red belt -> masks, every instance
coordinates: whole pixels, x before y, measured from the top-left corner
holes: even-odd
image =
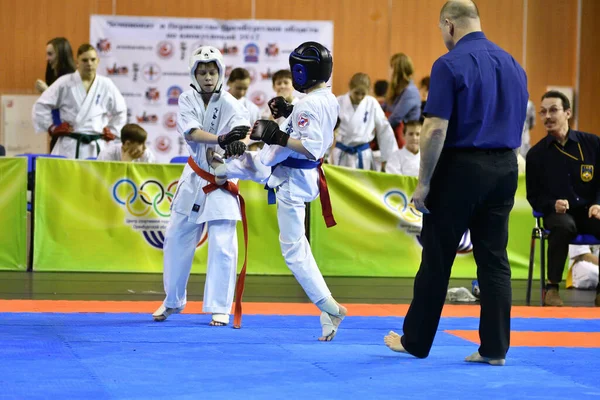
[[[320,159],[320,163],[318,167],[319,177],[319,182],[320,200],[322,209],[322,213],[327,227],[331,227],[337,224],[333,216],[331,203],[327,184],[324,172],[322,167],[323,159]]]
[[[203,187],[204,194],[207,194],[220,188],[227,191],[239,199],[242,221],[244,237],[245,254],[243,266],[238,277],[236,285],[235,294],[234,323],[234,328],[241,329],[242,305],[242,300],[245,281],[248,253],[248,232],[245,208],[245,202],[239,191],[239,186],[230,181],[226,181],[226,183],[220,186],[215,183],[215,176],[205,171],[199,167],[191,157],[189,157],[187,162],[197,175],[211,183]]]
[[[316,161],[294,158],[288,158],[275,166],[273,170],[280,165],[294,169],[311,169],[315,168],[318,170],[319,178],[318,184],[323,217],[328,228],[336,225],[336,222],[333,216],[331,203],[327,184],[324,172],[322,166],[323,162],[322,158]],[[268,190],[268,204],[276,204],[275,189],[269,188],[267,184],[264,188]]]

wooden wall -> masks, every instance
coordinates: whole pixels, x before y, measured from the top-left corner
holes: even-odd
[[[595,101],[596,95],[600,94],[600,68],[599,64],[600,60],[600,25],[598,22],[598,16],[600,16],[600,1],[596,0],[582,0],[581,38],[580,75],[580,89],[578,109],[578,128],[584,131],[600,134],[600,112],[595,108],[599,105]]]
[[[334,94],[344,93],[351,75],[358,71],[368,73],[373,80],[388,78],[390,56],[397,52],[404,52],[412,58],[416,68],[415,80],[428,75],[433,61],[445,52],[438,25],[438,14],[444,0],[226,0],[214,1],[180,0],[173,1],[161,0],[1,0],[0,24],[3,40],[0,55],[0,92],[32,93],[35,80],[43,77],[45,69],[45,44],[51,37],[66,36],[74,47],[89,40],[89,15],[94,14],[112,14],[123,15],[234,19],[272,19],[332,20],[334,24]],[[525,64],[529,79],[529,92],[537,107],[540,97],[548,85],[576,86],[577,0],[478,0],[483,29],[487,36],[508,51],[520,62]],[[594,16],[600,15],[600,0],[580,0],[583,7],[580,74],[582,91],[578,98],[580,128],[600,134],[600,113],[594,112],[593,93],[600,91],[600,78],[598,65],[600,28],[595,24]],[[532,135],[534,143],[545,134],[539,123]]]

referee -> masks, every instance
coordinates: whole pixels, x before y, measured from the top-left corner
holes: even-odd
[[[440,28],[448,53],[439,58],[432,66],[429,97],[424,112],[426,117],[421,134],[421,160],[418,185],[413,195],[414,206],[424,214],[421,236],[423,246],[421,266],[415,278],[413,299],[404,321],[403,336],[391,332],[383,339],[390,349],[422,358],[428,357],[437,330],[458,245],[465,230],[470,229],[481,292],[480,337],[482,346],[465,361],[504,365],[510,339],[511,287],[511,272],[506,250],[508,239],[508,218],[514,203],[518,175],[516,151],[520,146],[528,98],[526,74],[520,65],[507,52],[488,40],[482,31],[478,9],[473,1],[447,1],[440,12]]]

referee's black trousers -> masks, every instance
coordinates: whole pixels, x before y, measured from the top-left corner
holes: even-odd
[[[424,215],[421,237],[423,247],[421,265],[415,278],[413,299],[404,322],[402,344],[407,351],[417,357],[423,358],[428,356],[436,333],[446,296],[453,263],[463,234],[469,229],[473,246],[473,253],[477,266],[477,275],[480,287],[480,325],[479,332],[481,344],[478,352],[483,356],[493,358],[504,358],[509,348],[510,336],[510,319],[512,295],[511,286],[511,272],[507,254],[509,214],[513,206],[518,180],[518,172],[516,154],[513,150],[460,150],[444,149],[432,178],[426,204],[431,214]]]

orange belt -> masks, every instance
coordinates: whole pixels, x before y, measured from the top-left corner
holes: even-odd
[[[205,171],[199,167],[191,157],[189,157],[187,163],[194,171],[198,175],[203,179],[211,183],[203,187],[203,191],[207,194],[220,188],[227,191],[239,199],[242,221],[244,237],[245,253],[243,266],[241,270],[236,284],[235,295],[234,324],[234,328],[238,329],[241,328],[242,306],[242,300],[244,288],[246,272],[248,251],[248,232],[245,208],[245,202],[239,191],[239,186],[230,181],[226,181],[226,183],[220,186],[215,183],[215,176]]]

